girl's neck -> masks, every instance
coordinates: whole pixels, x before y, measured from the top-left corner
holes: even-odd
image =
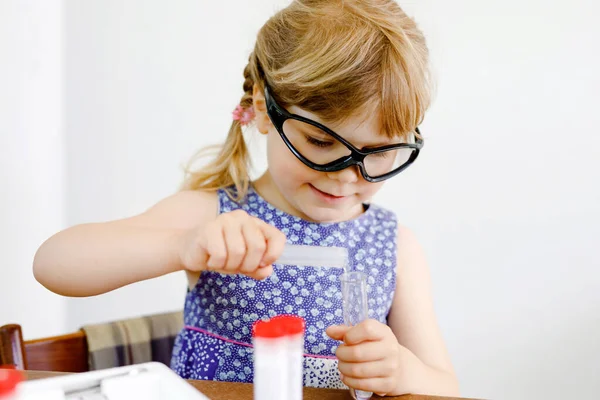
[[[307,217],[291,206],[276,186],[268,170],[264,174],[252,183],[252,186],[257,193],[270,204],[284,212],[291,215],[306,219]]]

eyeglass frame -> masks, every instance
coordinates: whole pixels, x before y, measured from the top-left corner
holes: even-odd
[[[375,183],[390,179],[406,169],[416,160],[424,144],[418,127],[415,128],[415,143],[400,143],[365,149],[359,149],[329,128],[317,122],[305,117],[295,114],[289,112],[279,105],[270,92],[268,85],[264,84],[264,93],[267,109],[267,114],[284,142],[292,153],[302,162],[311,169],[321,172],[336,172],[355,165],[359,168],[362,177],[368,182]],[[326,164],[317,164],[304,157],[293,145],[287,137],[283,129],[283,124],[289,119],[296,120],[311,125],[320,129],[341,143],[351,152],[350,155],[342,157]],[[408,161],[399,167],[385,174],[375,177],[371,177],[367,172],[364,163],[364,159],[369,155],[404,148],[414,149]]]

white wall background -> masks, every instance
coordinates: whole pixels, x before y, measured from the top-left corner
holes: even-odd
[[[20,322],[32,337],[61,332],[65,329],[66,300],[47,291],[34,280],[31,268],[33,254],[44,239],[66,225],[65,144],[64,113],[64,10],[62,2],[29,0],[15,1],[0,0],[0,298],[0,325],[10,322]]]
[[[400,3],[417,19],[429,39],[438,86],[437,98],[423,126],[427,144],[418,163],[384,188],[377,201],[397,211],[402,221],[416,231],[429,255],[440,322],[466,396],[505,399],[597,398],[600,388],[600,264],[597,241],[600,233],[600,115],[599,111],[600,28],[595,22],[600,6],[590,0],[575,0],[567,4],[545,1],[420,0]],[[176,190],[181,178],[181,166],[197,148],[225,137],[232,109],[241,95],[242,71],[258,28],[284,0],[218,2],[138,0],[64,1],[4,0],[0,2],[0,97],[2,250],[9,262],[2,265],[0,304],[0,323],[11,320],[24,323],[28,337],[77,329],[81,324],[181,308],[185,289],[184,276],[174,275],[134,285],[92,299],[62,299],[39,288],[31,276],[31,259],[38,244],[53,231],[77,223],[118,218],[141,211]]]

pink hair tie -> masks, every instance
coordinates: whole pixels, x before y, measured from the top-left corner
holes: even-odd
[[[255,115],[253,107],[244,108],[238,104],[232,113],[233,120],[239,121],[239,123],[243,126],[247,125],[254,119]]]

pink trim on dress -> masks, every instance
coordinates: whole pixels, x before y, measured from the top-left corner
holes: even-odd
[[[254,347],[250,344],[229,339],[219,335],[217,335],[201,328],[196,327],[187,325],[186,324],[185,329],[199,332],[218,339],[223,341],[242,346],[252,348]],[[338,359],[334,356],[329,356],[309,354],[304,354],[304,357],[316,358],[329,359]]]

